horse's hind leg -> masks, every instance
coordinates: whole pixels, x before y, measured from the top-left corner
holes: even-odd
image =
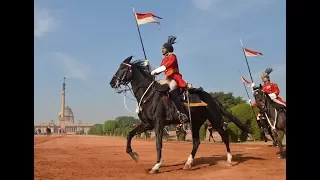
[[[126,151],[132,158],[133,159],[137,162],[138,160],[138,155],[137,153],[132,151],[131,145],[131,141],[134,136],[138,133],[141,133],[145,131],[144,124],[139,124],[139,125],[128,133],[127,138],[127,144]]]
[[[228,166],[232,166],[232,155],[230,149],[229,133],[221,127],[222,128],[220,128],[217,130],[221,137],[223,142],[225,143],[227,152],[227,160]]]

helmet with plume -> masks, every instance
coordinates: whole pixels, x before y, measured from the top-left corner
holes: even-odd
[[[268,78],[269,79],[270,78],[269,75],[273,70],[272,68],[268,68],[264,71],[266,72],[261,73],[261,78]]]
[[[162,46],[168,50],[168,52],[173,52],[174,50],[173,46],[172,45],[176,43],[176,41],[175,43],[176,37],[174,36],[168,36],[168,40],[167,43],[166,43]]]

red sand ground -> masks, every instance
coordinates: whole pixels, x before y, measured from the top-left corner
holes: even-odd
[[[36,180],[54,179],[55,180],[128,180],[139,179],[144,180],[156,178],[158,180],[168,179],[177,180],[210,180],[214,179],[223,180],[238,180],[249,179],[260,180],[265,179],[286,180],[286,163],[285,159],[278,159],[276,153],[278,148],[268,147],[268,144],[231,144],[231,150],[233,154],[233,167],[226,166],[226,152],[224,144],[203,142],[200,146],[193,166],[191,170],[184,170],[182,169],[191,151],[192,143],[188,142],[163,142],[163,164],[160,170],[159,174],[148,174],[148,171],[154,166],[156,159],[155,141],[151,140],[150,141],[133,139],[132,144],[133,150],[139,154],[139,161],[136,163],[125,151],[126,140],[123,138],[91,136],[35,136],[34,153],[34,175]]]

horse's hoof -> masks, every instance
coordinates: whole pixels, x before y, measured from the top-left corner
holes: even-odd
[[[152,170],[152,168],[149,172],[149,174],[155,174],[159,173],[159,170]]]
[[[182,169],[187,170],[191,169],[192,165],[190,164],[185,164],[184,168]]]
[[[134,161],[135,160],[137,163],[138,161],[138,154],[135,152],[131,152],[130,155]]]

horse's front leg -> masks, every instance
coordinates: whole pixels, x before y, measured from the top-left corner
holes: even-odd
[[[153,168],[151,169],[149,173],[154,174],[158,173],[159,171],[159,169],[162,163],[162,143],[163,131],[163,127],[162,120],[160,120],[158,119],[156,124],[155,127],[156,143],[157,157],[157,161]]]
[[[197,151],[200,144],[200,139],[199,134],[200,126],[201,125],[193,123],[195,124],[192,124],[192,136],[193,146],[192,151],[188,158],[186,163],[183,169],[188,170],[186,169],[191,169],[193,161]]]
[[[145,131],[144,124],[140,123],[142,124],[140,124],[135,128],[128,133],[127,138],[127,142],[126,151],[132,158],[133,159],[137,162],[138,160],[138,155],[137,153],[132,151],[131,145],[131,141],[134,136],[138,134],[136,133],[141,133]]]

